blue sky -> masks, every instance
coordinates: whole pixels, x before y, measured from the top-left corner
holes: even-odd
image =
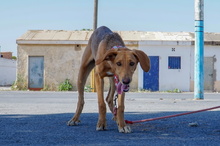
[[[84,28],[89,29],[93,28],[93,12],[94,0],[0,0],[0,41],[1,51],[9,51],[13,52],[13,55],[17,55],[17,50],[16,39],[28,30],[80,30]],[[192,32],[194,31],[194,0],[99,0],[98,19],[98,26],[104,25],[113,30],[155,31],[170,32],[177,32],[181,31]],[[220,0],[204,0],[205,4],[205,32],[215,32],[220,33],[220,8],[219,10]]]

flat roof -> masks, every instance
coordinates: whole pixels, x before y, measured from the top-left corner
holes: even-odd
[[[78,41],[87,42],[89,39],[93,31],[76,31],[56,30],[29,30],[17,39],[17,44],[22,44],[22,42],[31,41]],[[194,33],[190,32],[155,32],[135,31],[114,31],[118,33],[119,33],[124,41],[175,41],[194,41]],[[204,41],[209,42],[220,42],[220,33],[211,33],[205,32],[204,35]]]

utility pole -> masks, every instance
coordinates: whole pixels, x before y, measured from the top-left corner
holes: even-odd
[[[94,12],[93,25],[93,30],[94,32],[97,27],[97,23],[98,17],[97,18],[98,12],[98,0],[94,0]]]
[[[200,99],[204,99],[204,0],[195,0],[195,57],[194,55],[195,59],[194,65],[195,63],[194,70],[194,99],[198,100]]]
[[[94,32],[97,28],[97,24],[98,16],[97,18],[98,14],[98,0],[94,0],[94,11],[93,26],[93,30]],[[91,78],[90,83],[91,81],[90,85],[91,83],[92,92],[96,92],[95,81],[95,68],[94,68],[91,73]]]

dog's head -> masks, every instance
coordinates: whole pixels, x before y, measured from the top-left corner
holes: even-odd
[[[97,65],[104,61],[108,61],[113,71],[113,73],[117,75],[119,79],[120,82],[124,85],[129,85],[132,80],[132,78],[133,74],[136,69],[138,63],[140,63],[142,69],[146,72],[148,72],[150,68],[150,61],[148,57],[143,51],[137,50],[132,50],[125,48],[121,48],[119,49],[113,49],[109,50],[101,57],[97,60],[96,61],[96,65]]]

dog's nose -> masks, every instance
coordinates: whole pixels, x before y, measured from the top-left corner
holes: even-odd
[[[130,83],[130,79],[128,78],[124,78],[123,80],[122,78],[122,83],[125,84],[129,84]]]

